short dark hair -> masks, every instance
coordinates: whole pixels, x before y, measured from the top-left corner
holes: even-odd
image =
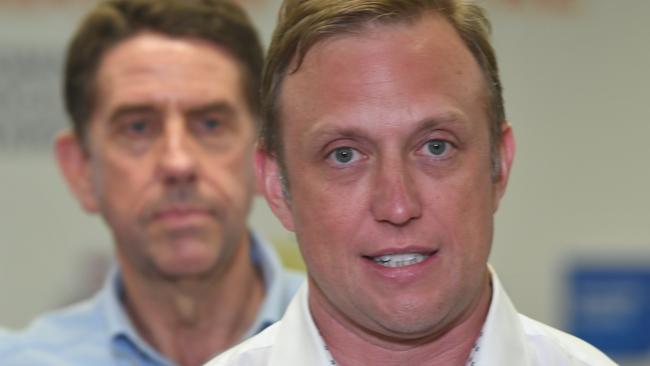
[[[71,119],[77,137],[83,141],[96,103],[97,94],[96,85],[97,72],[102,59],[107,52],[121,42],[143,32],[153,32],[172,37],[193,38],[209,41],[226,49],[240,62],[244,93],[252,113],[256,116],[260,114],[259,90],[263,57],[263,52],[257,33],[250,20],[242,8],[228,0],[110,0],[102,2],[87,15],[77,30],[69,45],[64,69],[64,96],[66,109]]]
[[[298,70],[307,52],[317,43],[330,37],[353,32],[370,22],[385,24],[415,21],[427,13],[433,13],[441,16],[452,25],[476,60],[485,78],[489,97],[487,109],[489,114],[493,177],[498,178],[499,162],[499,146],[501,142],[501,129],[505,119],[505,111],[501,85],[495,52],[490,42],[491,25],[483,9],[470,1],[458,0],[284,0],[269,49],[263,73],[261,95],[263,107],[263,121],[261,129],[260,147],[271,154],[275,155],[284,171],[281,133],[282,127],[279,120],[281,84],[286,76]]]

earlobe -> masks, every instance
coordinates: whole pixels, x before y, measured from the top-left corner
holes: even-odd
[[[498,179],[495,183],[495,205],[494,210],[498,209],[498,205],[505,192],[509,178],[515,154],[516,146],[514,135],[510,123],[504,122],[501,132],[501,140],[499,148],[499,163],[500,161]]]
[[[257,181],[257,188],[264,196],[271,209],[279,220],[287,230],[294,231],[294,226],[292,213],[288,198],[285,194],[282,180],[283,176],[277,159],[264,150],[257,148],[255,156],[255,170]]]
[[[81,144],[75,135],[72,131],[67,131],[60,134],[56,137],[54,149],[58,165],[70,189],[85,210],[90,213],[94,213],[98,211],[98,207],[92,187],[90,174],[88,157]]]

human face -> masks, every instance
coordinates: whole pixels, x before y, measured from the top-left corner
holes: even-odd
[[[241,242],[247,241],[246,220],[254,190],[252,156],[255,131],[254,122],[244,96],[240,69],[235,58],[222,49],[201,40],[172,38],[152,33],[142,33],[122,42],[106,54],[98,70],[96,106],[91,118],[87,140],[88,152],[84,162],[89,191],[80,198],[88,210],[100,212],[108,223],[117,243],[122,265],[134,267],[139,272],[173,278],[210,274],[223,269]]]
[[[494,213],[505,187],[513,152],[512,136],[508,127],[504,127],[504,140],[501,146],[501,170],[494,181],[491,172],[486,86],[479,66],[449,23],[436,15],[426,15],[414,23],[383,25],[369,24],[358,33],[331,38],[317,43],[308,53],[299,70],[286,76],[280,93],[283,151],[290,197],[283,197],[278,179],[281,171],[275,158],[259,151],[257,164],[267,198],[284,225],[295,232],[308,269],[310,281],[310,305],[314,314],[327,314],[349,328],[390,337],[409,338],[425,337],[445,331],[467,318],[488,291],[489,282],[486,263],[492,241]]]

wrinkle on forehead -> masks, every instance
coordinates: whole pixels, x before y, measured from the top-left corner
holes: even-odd
[[[299,87],[328,88],[342,100],[356,95],[365,98],[387,98],[398,92],[392,87],[400,81],[394,78],[395,70],[402,68],[416,70],[437,67],[438,78],[428,81],[442,86],[450,90],[457,90],[459,84],[467,95],[477,95],[487,98],[484,81],[478,64],[459,36],[446,38],[444,42],[436,42],[432,39],[442,33],[458,35],[454,28],[442,17],[435,15],[421,17],[417,22],[389,23],[370,23],[360,31],[327,38],[314,45],[307,54],[299,70],[287,76],[281,97],[284,101],[283,106],[293,99],[286,84],[295,84]],[[323,69],[339,71],[326,78],[315,78],[311,76],[320,74]],[[306,82],[313,83],[313,79],[319,79],[319,83],[310,85],[300,85]],[[359,68],[350,68],[350,64],[363,65]],[[345,57],[326,57],[344,53]],[[352,88],[361,89],[365,92],[360,93]],[[384,57],[390,54],[400,57]],[[440,62],[441,58],[447,62]]]
[[[282,86],[279,116],[282,124],[283,137],[293,136],[293,142],[285,140],[284,153],[312,152],[330,138],[358,137],[374,144],[397,137],[393,141],[412,141],[414,134],[420,133],[419,124],[436,124],[449,132],[466,136],[475,135],[467,132],[479,124],[481,132],[477,137],[488,139],[488,114],[486,110],[488,95],[480,67],[455,30],[444,18],[436,16],[424,16],[412,23],[373,24],[360,32],[328,38],[314,45],[297,71],[288,75]]]
[[[98,69],[97,80],[99,98],[110,98],[125,99],[124,102],[129,102],[136,98],[143,98],[165,104],[182,104],[188,82],[192,82],[193,90],[209,99],[214,97],[208,96],[220,85],[234,85],[241,89],[241,71],[235,58],[226,50],[208,41],[190,38],[175,38],[150,32],[142,32],[118,44],[105,55]],[[119,95],[109,94],[121,83],[130,87]],[[155,89],[145,87],[150,82],[161,83],[166,86]],[[235,93],[229,92],[224,94],[243,94],[243,90],[236,90]],[[212,85],[205,83],[206,78],[212,80]]]

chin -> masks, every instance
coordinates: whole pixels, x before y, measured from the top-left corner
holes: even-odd
[[[369,329],[375,332],[379,338],[383,338],[392,342],[403,343],[416,342],[421,339],[426,338],[436,333],[436,329],[438,328],[439,320],[429,319],[423,316],[417,317],[413,316],[408,318],[395,317],[393,313],[389,319],[385,315],[376,317],[374,326]],[[425,314],[430,318],[432,314]]]
[[[441,327],[442,319],[431,319],[431,313],[418,316],[412,316],[407,319],[396,318],[394,317],[390,319],[384,318],[379,321],[378,324],[380,328],[379,332],[383,337],[403,342],[416,341],[433,336],[440,332],[445,327]]]
[[[433,306],[432,303],[412,302],[402,302],[398,304],[393,304],[388,308],[383,308],[376,312],[371,313],[372,319],[379,328],[379,332],[389,338],[395,338],[403,340],[415,340],[430,336],[434,334],[444,327],[445,319],[450,314],[439,306]]]
[[[191,254],[187,253],[179,254],[169,256],[166,260],[161,260],[156,263],[157,270],[165,277],[171,278],[175,278],[203,276],[207,276],[215,271],[216,263],[215,256],[212,254],[200,253]]]

